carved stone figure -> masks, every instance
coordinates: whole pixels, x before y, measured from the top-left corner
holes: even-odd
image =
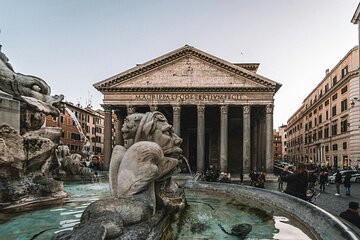
[[[55,151],[55,153],[59,166],[59,174],[56,175],[56,177],[62,179],[67,178],[71,179],[75,178],[77,179],[82,177],[80,176],[91,178],[95,176],[93,170],[83,165],[81,161],[82,157],[78,154],[70,154],[70,150],[68,146],[66,145],[59,145]]]
[[[21,133],[31,130],[37,130],[43,125],[46,115],[58,116],[61,103],[64,97],[63,95],[57,96],[59,95],[51,96],[50,94],[51,90],[48,84],[40,78],[34,76],[21,74],[22,73],[15,73],[7,57],[0,51],[0,90],[1,90],[9,94],[21,102]]]
[[[90,236],[94,239],[146,239],[147,235],[157,229],[160,233],[165,216],[185,208],[185,199],[184,192],[172,181],[171,176],[179,171],[179,159],[182,152],[180,146],[182,139],[177,136],[163,114],[157,111],[144,113],[134,113],[126,117],[122,130],[124,139],[128,142],[126,148],[119,145],[114,148],[111,159],[109,173],[110,185],[113,197],[109,199],[103,199],[90,204],[83,213],[80,224],[71,232],[65,232],[57,235],[55,239],[84,239]],[[102,227],[94,229],[93,224]]]
[[[9,94],[15,99],[20,101],[20,133],[5,123],[0,125],[0,202],[9,207],[20,202],[24,203],[29,202],[34,203],[39,199],[44,200],[51,197],[58,198],[66,197],[62,182],[57,181],[52,178],[52,172],[56,170],[59,166],[54,154],[56,148],[62,133],[61,128],[41,128],[44,122],[46,115],[51,115],[55,116],[59,115],[60,102],[64,96],[50,96],[50,88],[45,81],[37,77],[15,73],[6,56],[0,51],[0,90]],[[1,203],[0,208],[4,207]]]

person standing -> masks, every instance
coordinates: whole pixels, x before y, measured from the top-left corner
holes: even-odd
[[[254,170],[252,170],[249,175],[251,182],[250,181],[250,186],[255,186],[256,180],[257,182],[257,176],[258,178],[256,171]]]
[[[347,172],[345,176],[344,183],[344,184],[346,191],[346,195],[350,196],[348,195],[350,195],[350,191],[351,183],[350,181],[351,177],[351,173],[349,172]]]
[[[320,191],[323,192],[325,191],[326,177],[326,176],[324,171],[322,171],[321,170],[319,179],[320,187]]]
[[[265,188],[265,182],[266,180],[265,175],[263,171],[261,171],[258,175],[257,179],[256,184],[255,186],[261,188]]]
[[[347,210],[341,213],[340,212],[340,217],[344,219],[353,224],[359,228],[360,228],[360,224],[359,207],[359,203],[357,202],[349,202],[349,206]]]
[[[335,177],[335,184],[337,193],[334,194],[337,196],[341,195],[340,194],[340,185],[342,181],[342,175],[341,175],[339,170],[337,170]]]
[[[306,193],[308,186],[308,172],[305,164],[303,163],[298,163],[295,168],[293,174],[290,174],[284,177],[282,177],[283,182],[287,182],[287,186],[284,192],[291,195],[302,199],[306,201],[308,200],[306,194]]]

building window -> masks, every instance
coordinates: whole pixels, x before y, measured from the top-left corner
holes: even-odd
[[[320,114],[318,118],[319,118],[319,124],[323,123],[322,122],[322,115]]]
[[[332,116],[336,116],[337,112],[336,114],[336,106],[333,106],[332,109]]]
[[[325,152],[328,152],[329,150],[329,146],[327,144],[325,147]]]
[[[335,101],[337,98],[337,93],[332,96],[332,100]]]
[[[345,111],[346,109],[347,111],[347,99],[343,99],[345,100],[341,101],[341,112]]]
[[[327,126],[324,130],[324,138],[328,138],[329,136],[329,127]]]
[[[324,106],[328,106],[329,104],[329,99],[327,99],[324,104],[326,105]]]
[[[343,133],[347,132],[347,119],[345,119],[341,121],[341,133]]]
[[[329,91],[329,85],[327,83],[325,86],[325,93]]]
[[[337,124],[338,123],[332,125],[332,136],[338,135],[337,134]]]
[[[73,140],[80,140],[80,134],[75,133],[71,133],[71,137],[69,137]]]
[[[319,106],[319,111],[322,110],[323,106],[322,104],[320,105]]]
[[[318,131],[318,139],[322,139],[322,129],[321,129],[319,130]]]
[[[326,111],[326,120],[330,119],[329,118],[329,113],[327,109]]]
[[[332,84],[333,86],[336,85],[337,81],[337,76],[335,76],[332,81]]]
[[[341,70],[342,76],[343,77],[347,75],[348,73],[348,66],[345,67]]]
[[[343,93],[347,92],[347,86],[344,86],[341,90],[341,94],[345,94]]]
[[[338,149],[338,145],[337,144],[333,144],[332,146],[332,150],[335,151],[339,150]]]
[[[343,150],[346,150],[347,148],[347,142],[343,142]]]

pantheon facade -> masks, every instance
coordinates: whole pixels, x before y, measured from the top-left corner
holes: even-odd
[[[271,173],[273,169],[273,117],[274,95],[282,85],[256,73],[259,63],[231,63],[190,46],[186,45],[180,48],[104,80],[93,85],[104,95],[103,102],[105,113],[104,146],[105,169],[109,166],[112,149],[112,138],[118,144],[124,145],[120,130],[126,115],[136,112],[158,111],[162,112],[173,126],[175,133],[183,139],[182,148],[192,170],[202,173],[211,165],[223,172],[240,173],[247,174],[252,169],[262,170]],[[112,131],[112,118],[114,112],[118,118]]]

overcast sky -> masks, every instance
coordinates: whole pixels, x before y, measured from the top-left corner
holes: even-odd
[[[125,1],[63,0],[0,0],[0,42],[3,46],[2,50],[8,57],[16,72],[33,75],[43,78],[52,87],[52,94],[64,94],[66,100],[84,105],[90,100],[95,108],[99,108],[103,97],[92,85],[111,76],[188,44],[230,62],[260,62],[258,73],[283,85],[275,96],[274,128],[286,123],[288,119],[299,107],[306,96],[325,77],[325,70],[333,68],[338,62],[351,48],[358,44],[358,27],[350,22],[359,0],[185,0],[141,1],[131,0]]]

